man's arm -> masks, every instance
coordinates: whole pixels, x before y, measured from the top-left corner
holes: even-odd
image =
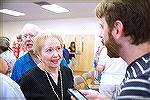
[[[0,58],[0,73],[6,74],[8,69],[7,62],[2,58]]]
[[[100,64],[99,63],[96,67],[96,78],[98,78],[98,73],[103,71],[104,69],[104,65]]]

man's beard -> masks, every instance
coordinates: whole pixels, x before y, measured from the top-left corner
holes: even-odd
[[[107,41],[105,41],[105,45],[107,49],[107,52],[108,56],[112,58],[112,57],[116,58],[120,57],[119,54],[121,46],[117,43],[111,33],[111,31],[108,32],[108,37],[109,37]]]

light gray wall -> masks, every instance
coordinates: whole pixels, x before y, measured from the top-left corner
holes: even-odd
[[[10,22],[3,22],[2,24],[1,31],[3,32],[1,32],[3,36],[5,36],[9,38],[11,42],[11,46],[12,46],[12,42],[16,40],[16,36],[20,33],[21,30],[24,25],[24,24],[29,23],[35,24],[35,25],[39,26],[42,30],[49,29],[53,30],[63,35],[64,37],[66,33],[67,34],[95,34],[96,39],[95,40],[96,44],[98,40],[97,39],[98,35],[100,32],[99,24],[97,18],[90,17],[88,18],[81,18],[69,19],[65,19],[49,20],[40,20],[26,21]],[[97,48],[97,45],[96,46]]]

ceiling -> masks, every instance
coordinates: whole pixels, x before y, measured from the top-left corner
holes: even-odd
[[[52,20],[57,19],[72,18],[76,18],[91,17],[95,17],[95,8],[98,3],[101,0],[1,0],[0,3],[1,4],[0,6],[1,10],[2,8],[9,9],[21,12],[26,14],[25,16],[15,17],[10,15],[2,14],[0,13],[1,18],[0,19],[1,22],[15,21],[19,21],[36,20]],[[38,5],[33,2],[37,2],[39,1],[46,1],[51,4],[55,4],[54,3],[65,8],[70,10],[70,12],[65,13],[61,13],[59,14],[46,10],[42,8]]]

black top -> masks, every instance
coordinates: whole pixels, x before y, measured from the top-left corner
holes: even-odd
[[[69,52],[69,59],[71,60],[73,56],[75,59],[75,54],[71,54]],[[74,49],[70,47],[69,48],[70,52],[74,52],[75,53],[75,47]]]
[[[22,79],[21,79],[19,84],[21,88],[21,89],[25,96],[27,100],[58,100],[52,89],[52,87],[50,85],[46,75],[44,71],[43,71],[38,67],[36,67],[32,69],[23,75]],[[61,69],[63,88],[63,100],[70,100],[70,96],[67,91],[68,88],[74,88],[74,82],[72,74],[72,71],[67,67],[62,67],[61,65]],[[56,85],[54,81],[52,79],[50,75],[48,73],[48,75],[53,86],[55,90],[59,97],[60,99],[61,97],[61,91],[60,80],[60,76],[59,74],[58,81],[58,85]]]

